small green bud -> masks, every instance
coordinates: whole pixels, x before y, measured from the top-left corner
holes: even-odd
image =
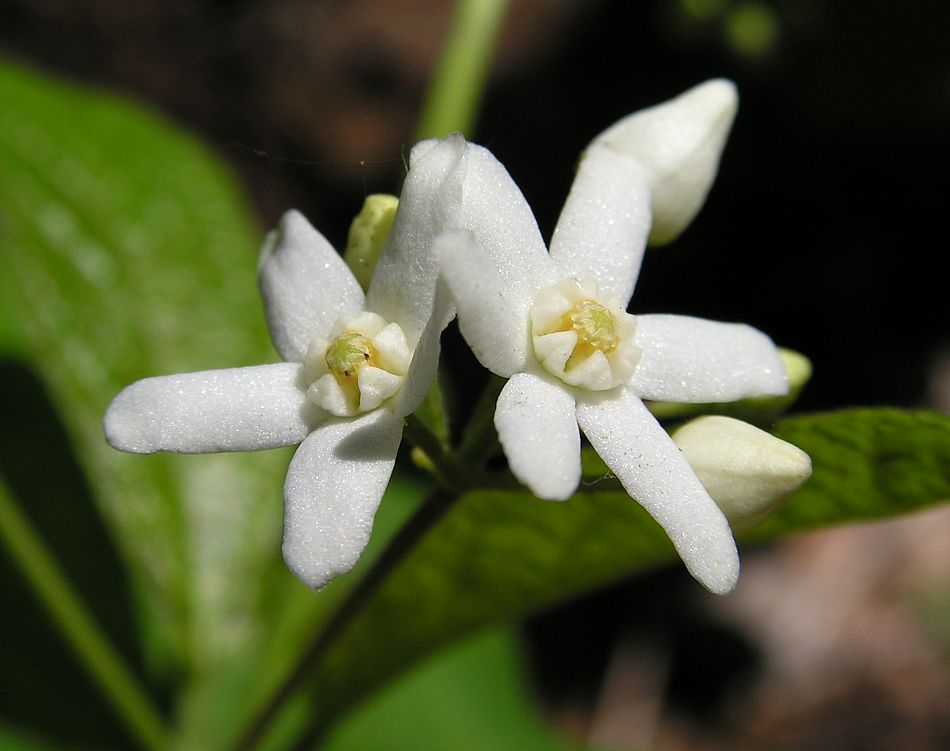
[[[333,339],[326,351],[325,360],[328,370],[336,376],[345,377],[352,377],[358,369],[371,360],[375,353],[373,346],[368,338],[358,333],[347,332]]]
[[[367,197],[361,210],[351,224],[344,256],[345,261],[365,292],[368,288],[375,266],[391,229],[398,205],[398,197],[386,194],[375,194]]]

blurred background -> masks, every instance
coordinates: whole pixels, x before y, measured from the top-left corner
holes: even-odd
[[[576,157],[593,136],[630,111],[663,101],[710,77],[725,76],[739,84],[740,110],[707,206],[674,246],[648,252],[632,312],[675,312],[751,323],[812,358],[816,371],[797,408],[805,410],[854,405],[924,406],[950,412],[950,344],[941,259],[948,249],[944,225],[950,125],[950,6],[936,2],[891,3],[884,0],[513,0],[473,140],[490,147],[517,180],[548,236],[571,182]],[[692,581],[671,571],[638,580],[533,619],[523,631],[540,703],[561,728],[615,748],[848,749],[940,749],[950,747],[950,604],[950,514],[940,509],[887,524],[832,530],[745,555],[741,587],[724,601],[701,595]],[[201,137],[238,172],[264,232],[289,207],[299,208],[339,248],[365,194],[396,191],[429,77],[448,24],[452,3],[429,0],[286,0],[263,3],[184,0],[0,0],[0,53],[63,77],[104,87],[155,108]]]

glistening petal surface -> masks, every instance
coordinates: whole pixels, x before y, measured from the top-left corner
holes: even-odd
[[[464,172],[459,171],[461,201],[450,219],[450,227],[472,231],[477,243],[492,260],[509,300],[531,300],[538,291],[553,284],[558,280],[556,271],[542,238],[532,211],[525,198],[509,174],[497,159],[485,147],[469,144],[463,161]]]
[[[411,346],[415,346],[433,312],[438,275],[438,269],[431,255],[433,240],[446,227],[451,208],[458,204],[461,189],[458,178],[449,180],[460,168],[460,162],[468,146],[461,136],[454,135],[435,143],[425,141],[413,150],[413,161],[404,183],[393,225],[373,275],[366,303],[368,309],[401,326]],[[450,320],[451,309],[436,310],[443,326]]]
[[[423,331],[412,357],[403,387],[392,399],[391,409],[399,418],[404,417],[416,410],[426,397],[436,377],[440,353],[440,337],[444,324],[444,319],[434,314]],[[437,310],[443,307],[437,299],[436,306]],[[444,297],[446,293],[440,292],[438,297]]]
[[[646,170],[649,179],[653,224],[650,237],[651,244],[664,244],[670,242],[687,227],[701,208],[718,169],[719,160],[737,109],[738,99],[735,85],[729,80],[715,79],[696,86],[670,101],[636,112],[613,125],[594,140],[594,144],[602,144],[638,160]]]
[[[317,410],[305,399],[302,366],[293,363],[277,364],[189,373],[143,379],[128,386],[112,401],[103,420],[106,439],[114,448],[135,453],[150,453],[161,451],[196,453],[261,450],[290,445],[301,442],[319,421]]]
[[[342,259],[328,242],[299,212],[292,210],[284,214],[277,229],[269,234],[262,249],[259,267],[259,282],[270,332],[276,349],[283,359],[290,362],[302,362],[314,334],[326,336],[335,320],[343,315],[358,313],[362,308],[364,296],[358,283]]]
[[[465,231],[449,231],[440,237],[434,248],[434,254],[444,282],[457,306],[459,327],[467,342],[482,365],[499,375],[510,376],[525,369],[530,349],[528,322],[528,312],[531,301],[521,287],[506,283],[499,273],[492,259],[484,248],[476,243],[473,235]]]
[[[515,374],[505,385],[498,398],[494,420],[498,435],[511,469],[515,476],[539,497],[550,500],[565,500],[576,490],[581,477],[580,440],[575,411],[574,397],[569,390],[542,377],[527,373]]]
[[[626,305],[634,289],[651,224],[650,197],[646,174],[637,161],[604,146],[593,145],[585,153],[552,237],[550,253],[562,275],[596,280],[602,294],[615,295]]]
[[[788,390],[787,378],[776,347],[769,337],[756,329],[745,324],[723,323],[686,316],[655,314],[636,316],[637,326],[634,340],[643,354],[627,386],[641,398],[683,402],[708,402],[731,401],[749,397],[786,394]]]
[[[690,573],[709,590],[718,594],[725,594],[734,588],[739,572],[738,556],[730,528],[724,516],[705,490],[672,440],[640,400],[621,387],[616,393],[599,397],[590,393],[578,394],[576,412],[579,425],[593,447],[629,493],[663,527]]]
[[[283,548],[284,560],[295,575],[313,589],[321,588],[336,576],[348,572],[357,562],[369,539],[375,514],[391,475],[402,432],[403,421],[386,410],[379,409],[356,418],[330,421],[313,432],[300,446],[291,461],[284,487],[285,510]]]

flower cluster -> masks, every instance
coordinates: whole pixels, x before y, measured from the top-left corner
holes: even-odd
[[[460,330],[482,366],[508,379],[496,403],[495,425],[512,473],[539,498],[570,498],[580,482],[581,431],[626,489],[666,531],[690,572],[712,592],[727,593],[738,577],[738,558],[728,521],[675,443],[642,401],[712,402],[786,393],[786,376],[775,347],[765,335],[747,326],[671,315],[631,315],[627,310],[647,241],[669,242],[697,213],[711,184],[735,109],[735,90],[728,82],[713,80],[664,105],[629,116],[596,138],[586,151],[547,250],[529,206],[505,169],[490,152],[457,136],[416,145],[393,223],[366,293],[329,243],[296,212],[289,212],[264,242],[259,275],[271,337],[285,363],[144,379],[127,387],[111,404],[105,418],[106,437],[115,448],[139,453],[255,450],[300,443],[286,476],[283,554],[291,570],[315,589],[353,567],[367,542],[375,512],[391,474],[406,417],[418,407],[435,378],[441,332],[456,311]]]

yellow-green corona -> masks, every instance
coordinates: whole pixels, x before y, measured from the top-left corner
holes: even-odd
[[[308,398],[319,407],[333,415],[345,417],[375,409],[397,392],[403,384],[412,356],[412,351],[400,326],[392,322],[387,322],[375,313],[365,311],[356,315],[342,317],[332,327],[329,338],[315,337],[311,342],[304,364],[310,385],[307,391]]]
[[[359,333],[348,331],[332,340],[326,351],[325,360],[328,370],[336,376],[348,378],[354,376],[357,370],[364,365],[373,363],[375,351],[369,338]]]
[[[596,391],[612,389],[628,380],[641,355],[633,340],[636,328],[635,318],[624,311],[616,299],[600,296],[595,281],[569,279],[541,292],[531,310],[532,336],[536,356],[546,370],[570,385]]]
[[[566,365],[566,369],[589,356],[596,350],[606,354],[614,350],[618,343],[615,319],[608,308],[597,302],[590,300],[585,300],[573,307],[565,316],[570,327],[577,333],[578,339],[573,354]]]

